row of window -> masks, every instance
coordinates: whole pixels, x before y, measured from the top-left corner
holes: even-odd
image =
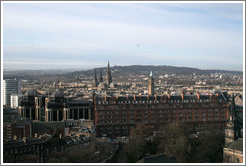
[[[154,101],[150,100],[146,100],[145,102],[145,100],[133,101],[135,100],[129,101],[130,100],[126,101],[109,101],[111,102],[105,101],[98,101],[97,104],[110,104],[108,103],[113,104],[138,104],[153,103],[174,103],[172,102],[178,103],[182,102],[183,103],[188,103],[203,102],[211,102],[211,100],[209,99],[195,99],[191,100],[156,100],[158,101],[152,100]],[[217,100],[220,102],[222,102],[222,100],[220,99]]]
[[[180,118],[172,117],[174,118],[168,117],[170,118],[166,117],[167,118],[160,118],[144,119],[140,118],[130,119],[116,119],[112,120],[112,119],[105,120],[101,119],[99,120],[99,124],[110,124],[115,123],[113,124],[124,123],[134,123],[143,122],[147,123],[152,122],[152,123],[163,122],[177,122],[175,121],[185,122],[202,121],[207,121],[226,120],[226,118],[224,117],[219,118],[215,117],[214,118],[208,117],[209,118],[203,117],[202,118],[196,117],[192,118],[190,117],[186,118],[178,117]]]

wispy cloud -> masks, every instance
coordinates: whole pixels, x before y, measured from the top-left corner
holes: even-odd
[[[232,65],[236,68],[242,65],[242,51],[243,47],[242,43],[242,4],[67,4],[69,5],[61,4],[4,4],[3,28],[4,32],[3,37],[4,61],[8,62],[20,59],[27,59],[31,58],[42,59],[42,53],[47,61],[62,58],[69,62],[73,58],[77,60],[87,59],[91,61],[93,57],[100,64],[112,57],[113,63],[118,64],[117,59],[123,64],[137,61],[137,59],[142,58],[141,63],[151,63],[150,58],[153,64],[159,64],[156,62],[162,62],[165,66],[167,58],[170,62],[174,62],[180,59],[183,61],[187,59],[192,62],[186,64],[200,64],[199,60],[203,59],[203,63],[212,63],[208,57],[214,57],[217,59],[225,59],[219,63],[229,64],[230,62],[235,61]],[[205,56],[206,58],[193,58]]]

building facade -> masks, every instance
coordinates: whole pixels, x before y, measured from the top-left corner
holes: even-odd
[[[125,136],[129,135],[130,130],[140,123],[143,123],[158,127],[159,125],[175,122],[180,122],[185,126],[196,130],[203,127],[216,127],[224,130],[226,122],[229,116],[229,105],[223,96],[218,94],[204,95],[197,94],[195,95],[186,95],[182,94],[179,96],[166,95],[160,96],[155,95],[141,96],[107,96],[103,97],[95,96],[94,100],[95,122],[97,135],[101,136],[105,134],[109,136]]]
[[[228,163],[243,163],[243,140],[244,139],[240,138],[239,139],[229,144],[228,146],[224,147],[223,152],[223,162]]]
[[[10,102],[10,107],[14,109],[18,108],[20,99],[20,97],[23,95],[13,94],[11,95],[10,96],[10,100],[11,104]]]
[[[3,80],[3,105],[11,106],[9,105],[11,105],[11,101],[10,96],[13,94],[21,94],[21,81],[14,79],[5,79],[7,80]]]
[[[240,116],[237,115],[238,112],[236,107],[234,95],[232,95],[231,103],[230,108],[229,114],[229,118],[227,121],[225,131],[225,146],[223,150],[223,162],[230,163],[242,163],[243,161],[243,140],[241,132],[242,127],[240,119]]]
[[[76,120],[79,119],[92,119],[93,117],[93,103],[87,99],[65,98],[63,92],[64,91],[59,90],[49,95],[42,95],[36,92],[37,91],[26,92],[23,98],[21,101],[19,108],[19,117],[24,118],[26,118],[37,121],[47,121],[45,122],[60,121],[70,119]]]
[[[149,83],[148,87],[149,85],[148,95],[154,95],[155,94],[154,89],[154,81],[152,71],[150,73],[149,79]]]

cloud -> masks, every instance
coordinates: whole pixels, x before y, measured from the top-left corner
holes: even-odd
[[[165,4],[161,5],[153,4],[97,4],[53,5],[34,5],[27,8],[24,4],[13,6],[9,4],[4,8],[3,23],[3,38],[4,60],[26,59],[31,58],[42,59],[42,55],[48,60],[57,58],[72,59],[91,59],[96,57],[97,62],[116,56],[123,63],[130,62],[126,59],[138,59],[142,58],[141,63],[149,63],[148,58],[156,62],[166,59],[173,62],[177,59],[191,59],[195,57],[204,55],[223,59],[232,59],[236,56],[241,58],[243,46],[242,41],[242,25],[231,21],[240,20],[242,13],[237,11],[238,6],[230,5],[184,4]],[[241,64],[241,59],[234,60]],[[198,64],[200,58],[196,58]],[[219,9],[220,13],[215,11]],[[229,14],[225,12],[229,10]]]

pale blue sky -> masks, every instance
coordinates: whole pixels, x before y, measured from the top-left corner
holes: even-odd
[[[4,3],[3,8],[3,59],[4,69],[55,69],[76,68],[80,69],[106,66],[109,59],[111,66],[118,65],[165,65],[194,67],[204,69],[210,69],[243,70],[243,3],[237,3],[160,3],[156,4],[150,3],[105,3],[101,4],[81,3],[62,4],[54,3],[40,3],[36,4],[32,3],[28,4],[24,3],[8,4]]]

